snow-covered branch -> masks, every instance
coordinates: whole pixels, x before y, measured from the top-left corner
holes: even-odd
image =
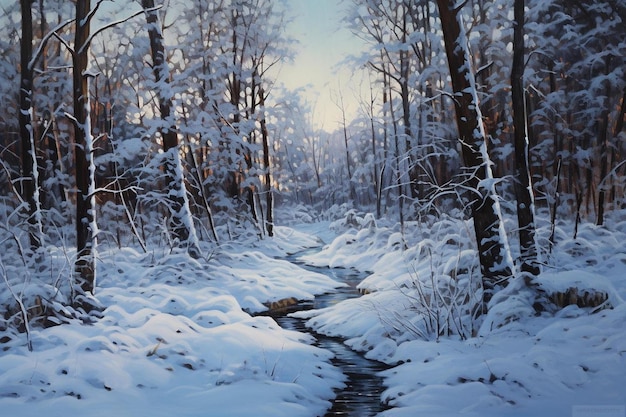
[[[72,50],[62,38],[58,35],[58,31],[59,31],[69,24],[76,20],[72,18],[64,21],[60,23],[44,36],[39,45],[33,56],[29,62],[29,68],[32,70],[45,49],[47,43],[51,37],[55,37],[61,41],[67,48],[68,50]]]
[[[103,26],[92,33],[86,41],[84,45],[78,50],[81,51],[89,47],[93,39],[98,35],[104,31],[108,29],[118,25],[126,22],[142,14],[147,13],[153,11],[159,10],[163,6],[156,6],[150,9],[145,9],[139,10],[132,14],[128,16],[108,23]]]

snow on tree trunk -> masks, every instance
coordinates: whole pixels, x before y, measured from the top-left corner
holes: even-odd
[[[38,182],[38,171],[32,119],[33,114],[32,102],[33,71],[31,66],[33,33],[31,1],[27,0],[21,0],[22,28],[20,51],[21,68],[20,73],[20,108],[19,119],[21,143],[21,160],[22,164],[21,181],[22,196],[28,207],[28,232],[31,249],[35,250],[43,245],[43,234]]]
[[[142,0],[142,6],[146,15],[156,87],[160,114],[163,125],[160,130],[163,143],[163,166],[165,173],[166,185],[169,189],[167,196],[170,209],[170,226],[172,234],[181,246],[186,246],[191,256],[199,256],[198,239],[195,230],[187,196],[182,165],[179,152],[179,143],[177,129],[173,116],[173,110],[172,95],[169,84],[170,75],[165,56],[165,50],[158,12],[155,8],[153,0]]]
[[[165,151],[165,162],[164,167],[169,173],[165,175],[168,180],[169,189],[168,198],[171,204],[171,226],[174,231],[176,236],[180,241],[181,245],[187,247],[191,255],[195,256],[199,256],[198,238],[196,234],[184,180],[184,173],[178,145]]]
[[[32,245],[33,241],[33,236],[31,236],[31,247],[38,248],[44,245],[43,220],[41,201],[41,189],[39,185],[39,168],[37,162],[35,140],[31,123],[29,130],[30,133],[29,138],[29,153],[31,154],[32,168],[33,195],[29,204],[29,206],[34,204],[34,209],[31,209],[31,222],[34,223],[34,245]],[[31,105],[29,112],[30,119],[32,122],[33,109]]]
[[[513,271],[513,264],[506,234],[503,225],[500,207],[495,188],[496,181],[493,177],[486,141],[486,135],[479,106],[474,75],[470,67],[470,57],[460,7],[454,8],[455,1],[437,0],[443,31],[444,39],[452,83],[458,131],[461,144],[463,160],[469,175],[466,184],[471,200],[471,206],[483,282],[483,301],[487,304],[499,287],[505,286]]]
[[[515,164],[516,168],[514,182],[517,205],[517,215],[518,221],[521,264],[521,270],[534,275],[538,275],[539,271],[537,244],[535,238],[534,199],[528,161],[528,150],[529,144],[527,130],[527,126],[525,96],[523,86],[524,60],[524,0],[515,0],[514,13],[513,63],[511,77],[512,106],[513,114],[515,153]]]
[[[75,268],[80,289],[85,293],[93,294],[96,284],[95,252],[96,248],[96,235],[97,231],[95,215],[95,167],[93,161],[93,139],[91,135],[91,130],[88,76],[87,72],[90,26],[89,14],[91,10],[90,0],[76,1],[76,22],[75,39],[73,55],[73,95],[74,113],[73,117],[75,136],[75,165],[77,193],[76,223],[77,241],[77,255]]]

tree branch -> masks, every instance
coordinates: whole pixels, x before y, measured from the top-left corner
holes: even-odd
[[[62,29],[69,24],[76,20],[73,18],[65,21],[59,24],[54,28],[42,39],[40,44],[35,53],[31,59],[28,65],[31,70],[33,69],[37,61],[41,56],[47,43],[52,36],[56,37],[58,39],[71,51],[71,49],[67,43],[59,36],[57,32]]]
[[[139,10],[131,15],[121,19],[108,23],[92,33],[78,51],[79,53],[83,51],[90,46],[92,41],[94,37],[106,30],[119,24],[124,23],[138,16],[138,15],[159,10],[163,6],[155,6],[154,8],[146,9]]]

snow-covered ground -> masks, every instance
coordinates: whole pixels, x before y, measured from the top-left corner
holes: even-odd
[[[557,229],[557,245],[546,259],[541,284],[550,291],[590,287],[607,291],[612,308],[591,312],[571,305],[554,314],[536,315],[528,305],[527,292],[510,287],[509,294],[490,314],[477,315],[470,307],[476,299],[477,270],[468,224],[452,220],[428,224],[408,225],[404,235],[394,228],[379,225],[370,217],[355,216],[333,224],[333,233],[325,222],[277,229],[277,238],[205,250],[205,260],[194,260],[183,254],[169,254],[163,249],[145,255],[130,249],[102,251],[97,298],[104,307],[103,317],[89,325],[74,322],[46,329],[32,328],[33,352],[28,352],[24,333],[7,333],[0,347],[0,414],[20,416],[304,416],[323,415],[343,377],[330,363],[330,352],[311,346],[311,336],[280,329],[271,318],[248,314],[264,310],[264,303],[291,297],[307,299],[342,285],[323,275],[310,272],[277,258],[319,244],[318,235],[328,243],[322,251],[305,259],[312,264],[354,268],[371,273],[360,286],[366,295],[318,312],[297,313],[310,316],[309,325],[319,332],[344,336],[351,347],[367,352],[367,356],[396,366],[383,373],[388,387],[383,398],[395,407],[381,414],[388,417],[429,416],[625,416],[626,397],[626,303],[626,221],[609,223],[605,228],[582,224],[575,242],[568,224]]]
[[[398,365],[384,373],[387,390],[383,396],[394,408],[381,414],[387,417],[440,416],[599,416],[624,417],[626,413],[626,306],[622,300],[626,295],[626,221],[611,222],[604,227],[581,225],[576,241],[566,235],[573,230],[566,225],[558,229],[557,244],[551,254],[545,254],[545,264],[539,282],[547,291],[564,291],[573,286],[581,293],[588,289],[602,290],[608,294],[612,307],[590,314],[592,309],[570,305],[553,314],[536,315],[527,292],[511,289],[509,295],[487,315],[471,319],[459,301],[472,299],[477,267],[470,248],[469,228],[456,221],[442,222],[410,228],[404,237],[392,229],[377,226],[367,217],[336,224],[345,232],[323,251],[307,258],[309,263],[365,269],[372,274],[360,284],[366,295],[322,311],[297,313],[310,319],[307,324],[323,334],[348,336],[347,343],[355,349],[366,351],[368,357]],[[407,241],[408,250],[398,250]]]
[[[311,416],[322,414],[330,405],[334,388],[339,387],[344,376],[330,364],[330,352],[311,346],[311,337],[302,334],[283,330],[269,317],[253,316],[243,311],[257,312],[265,309],[262,303],[289,297],[311,299],[314,294],[331,290],[340,284],[323,275],[310,272],[273,257],[320,244],[310,236],[279,226],[275,240],[259,242],[261,247],[223,247],[211,254],[208,261],[195,261],[185,254],[141,254],[128,249],[101,253],[98,299],[106,308],[101,319],[90,325],[72,323],[46,329],[34,328],[32,332],[34,352],[27,352],[24,334],[12,334],[9,342],[0,345],[0,414],[4,416],[205,416]]]

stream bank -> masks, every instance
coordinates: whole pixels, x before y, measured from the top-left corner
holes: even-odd
[[[333,364],[342,370],[346,378],[344,388],[336,392],[337,396],[324,417],[348,416],[355,417],[369,417],[374,416],[389,408],[380,401],[381,395],[384,390],[383,379],[377,373],[390,368],[386,364],[365,358],[363,354],[355,351],[346,346],[341,338],[328,336],[318,333],[306,326],[306,319],[290,316],[289,313],[306,310],[325,308],[350,298],[355,298],[360,296],[356,286],[365,278],[365,274],[351,269],[319,267],[307,265],[298,260],[299,253],[285,259],[308,270],[324,274],[340,282],[347,283],[346,287],[337,288],[334,292],[316,296],[314,300],[301,302],[283,309],[273,311],[266,313],[274,318],[282,328],[309,334],[316,339],[315,346],[329,350],[334,354]]]

